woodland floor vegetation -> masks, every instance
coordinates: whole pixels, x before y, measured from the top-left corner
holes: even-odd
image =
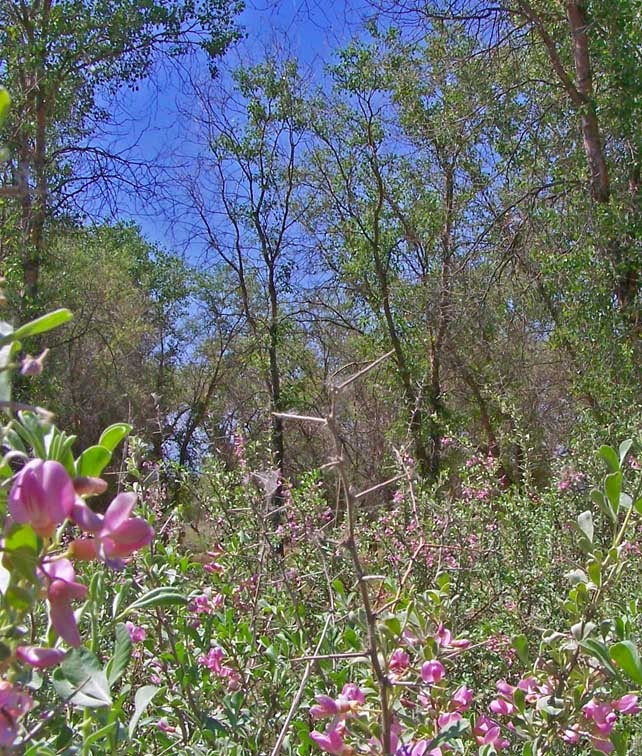
[[[0,752],[29,754],[155,754],[443,756],[450,754],[642,754],[640,626],[642,479],[641,338],[642,236],[642,12],[632,0],[480,0],[335,3],[350,30],[321,60],[317,6],[298,10],[299,38],[258,44],[268,16],[229,0],[146,2],[135,0],[0,0],[0,247],[3,319],[0,323],[1,497],[4,523],[0,554]],[[145,131],[132,114],[138,96],[150,98]],[[288,13],[273,3],[272,24]]]

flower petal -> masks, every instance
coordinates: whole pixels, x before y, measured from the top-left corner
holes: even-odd
[[[50,648],[31,646],[18,646],[16,649],[16,657],[22,662],[41,669],[55,666],[60,663],[67,653],[61,649]]]
[[[91,533],[97,533],[103,526],[104,522],[104,518],[100,515],[96,513],[88,506],[84,500],[80,498],[76,498],[71,513],[71,517],[75,524],[79,526],[84,531]]]
[[[130,516],[136,503],[137,497],[135,493],[121,493],[112,500],[105,514],[103,526],[105,530],[113,531],[125,522]]]
[[[81,640],[71,603],[64,600],[50,601],[50,617],[52,625],[57,634],[73,647],[78,648],[81,644]]]

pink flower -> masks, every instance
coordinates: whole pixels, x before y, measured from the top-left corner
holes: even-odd
[[[450,630],[445,627],[443,623],[440,623],[435,634],[435,640],[437,645],[445,647],[450,647],[452,640],[452,634]]]
[[[353,683],[347,683],[343,688],[340,695],[335,699],[323,694],[316,696],[317,705],[310,708],[311,717],[319,719],[331,716],[343,717],[347,714],[354,712],[365,703],[365,695],[357,685]]]
[[[450,703],[449,707],[452,711],[461,712],[467,710],[472,702],[473,692],[464,685],[459,688],[452,697]]]
[[[163,732],[172,733],[176,732],[176,727],[170,726],[168,723],[166,718],[161,718],[157,723],[157,728]]]
[[[11,746],[16,739],[18,730],[17,726],[17,722],[19,718],[30,711],[34,707],[34,703],[30,695],[24,692],[7,681],[0,681],[0,746]]]
[[[405,629],[402,633],[402,642],[406,645],[411,646],[415,646],[419,644],[419,639],[411,630]]]
[[[438,627],[434,637],[437,644],[445,649],[457,649],[464,650],[470,646],[471,644],[470,640],[466,639],[453,639],[451,631],[448,629],[441,623]]]
[[[526,700],[532,703],[536,702],[538,697],[537,693],[545,694],[551,691],[545,686],[540,686],[537,680],[531,676],[520,680],[517,685],[518,688],[526,693]]]
[[[16,649],[16,656],[18,660],[31,666],[42,669],[58,665],[66,655],[66,652],[60,649],[31,646],[18,646]]]
[[[71,479],[63,465],[56,461],[35,459],[23,467],[16,477],[8,498],[8,512],[15,521],[22,524],[29,523],[35,532],[43,538],[51,537],[57,526],[70,516],[76,496]]]
[[[122,560],[150,543],[154,535],[154,530],[144,518],[134,518],[130,517],[136,502],[136,493],[122,493],[114,498],[103,516],[93,513],[84,502],[77,503],[73,512],[74,521],[81,527],[89,532],[97,534],[95,538],[90,540],[84,539],[74,541],[72,545],[72,553],[80,559],[97,558],[104,560],[111,567],[120,568],[124,565]]]
[[[438,718],[437,723],[440,729],[443,729],[461,720],[462,718],[460,712],[448,712],[441,714]]]
[[[443,678],[446,671],[444,666],[438,660],[432,660],[423,664],[421,670],[421,675],[422,679],[425,683],[434,684],[439,683]]]
[[[389,671],[396,675],[400,675],[405,672],[409,665],[409,656],[403,649],[399,648],[392,653],[389,663]]]
[[[225,567],[221,564],[216,562],[211,562],[211,563],[204,565],[203,568],[207,572],[220,575],[223,575],[225,571]]]
[[[492,745],[498,751],[508,746],[509,742],[501,737],[501,731],[499,726],[496,722],[483,715],[479,717],[473,730],[473,734],[478,745]]]
[[[310,707],[310,714],[313,719],[320,719],[336,715],[338,712],[338,708],[335,700],[328,696],[322,694],[316,696],[317,705]]]
[[[47,596],[50,607],[50,617],[52,625],[57,634],[73,647],[79,647],[81,642],[71,602],[74,598],[80,600],[85,598],[88,590],[87,586],[76,582],[74,569],[72,563],[67,559],[60,559],[46,563],[43,567],[43,571],[50,581]]]
[[[354,683],[346,683],[343,687],[338,700],[344,699],[348,701],[351,709],[354,709],[360,705],[365,705],[365,695],[361,689]]]
[[[571,727],[566,729],[562,732],[560,736],[563,741],[573,744],[577,744],[580,742],[580,738],[579,725],[576,724]]]
[[[78,496],[93,496],[101,494],[107,490],[108,482],[98,477],[84,476],[80,476],[73,479],[74,490]]]
[[[603,753],[611,753],[614,749],[613,743],[609,740],[603,740],[599,738],[595,737],[591,737],[591,742],[594,749]]]
[[[38,357],[34,357],[31,355],[27,354],[25,358],[23,359],[20,372],[24,376],[38,376],[42,374],[44,367],[44,361],[50,349],[45,349]]]
[[[328,753],[338,756],[351,756],[355,751],[345,743],[342,736],[337,729],[330,729],[325,733],[321,733],[313,730],[310,734],[311,739],[315,741],[320,748]]]
[[[493,713],[507,716],[512,714],[516,712],[517,708],[514,703],[504,698],[498,698],[491,701],[490,705],[490,709]]]
[[[624,714],[636,714],[642,710],[638,704],[638,696],[633,694],[627,694],[618,699],[614,700],[612,704],[615,709]]]
[[[146,639],[146,631],[143,627],[134,625],[131,621],[127,621],[125,624],[131,639],[133,643],[137,643],[142,642]]]
[[[605,739],[609,736],[617,721],[617,715],[610,704],[605,702],[599,703],[594,699],[584,706],[582,710],[587,719],[591,720],[594,726],[594,730],[598,738]]]
[[[218,675],[222,675],[222,661],[224,657],[224,650],[220,647],[214,647],[209,651],[207,656],[200,656],[198,659],[198,663],[208,667],[208,669]]]
[[[202,595],[196,596],[193,600],[193,609],[198,613],[211,614],[213,610],[213,606],[210,604],[209,597],[203,593]]]

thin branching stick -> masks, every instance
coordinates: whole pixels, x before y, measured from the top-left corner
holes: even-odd
[[[292,701],[290,708],[270,756],[277,756],[280,752],[291,722],[297,710],[313,665],[317,659],[322,657],[317,656],[325,637],[331,618],[328,616],[313,655],[308,662],[305,669],[297,691]]]

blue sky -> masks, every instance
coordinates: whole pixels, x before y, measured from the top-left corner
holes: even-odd
[[[334,2],[319,0],[247,0],[246,8],[238,19],[247,36],[229,51],[219,66],[222,78],[240,64],[259,62],[267,51],[279,50],[296,59],[317,78],[322,79],[324,66],[331,60],[332,54],[354,36],[369,8],[366,0],[338,0]],[[169,167],[181,151],[185,157],[186,141],[184,135],[190,107],[189,85],[185,80],[190,76],[206,76],[206,65],[197,56],[178,65],[172,63],[159,66],[152,77],[141,84],[137,91],[124,91],[119,94],[114,108],[118,115],[117,121],[101,139],[108,148],[159,167],[168,166],[167,181],[171,181]],[[119,220],[131,220],[140,225],[146,238],[167,248],[187,249],[186,231],[179,223],[172,224],[156,206],[152,199],[126,189],[117,193],[113,203]]]

